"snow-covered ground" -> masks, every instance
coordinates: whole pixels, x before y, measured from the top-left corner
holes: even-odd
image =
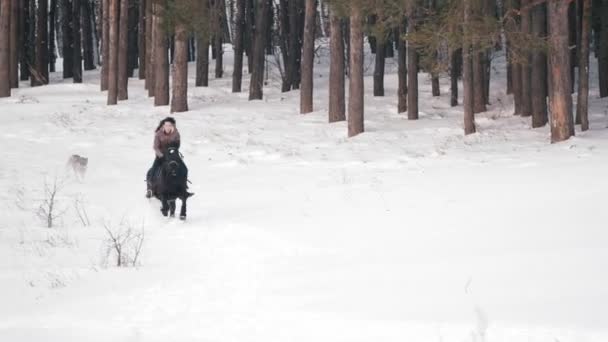
[[[154,108],[140,80],[130,80],[130,100],[108,108],[95,72],[85,74],[85,84],[76,85],[55,80],[50,86],[15,90],[12,98],[1,99],[0,168],[0,341],[296,341],[591,342],[608,340],[608,211],[606,207],[608,156],[607,103],[598,98],[594,76],[591,98],[591,130],[563,143],[550,145],[548,128],[532,130],[529,118],[512,117],[512,99],[504,94],[504,69],[500,62],[495,70],[490,112],[476,116],[479,134],[462,137],[462,107],[448,107],[448,80],[442,79],[442,97],[431,98],[428,76],[421,74],[421,120],[411,121],[396,113],[396,79],[394,63],[390,63],[386,98],[372,98],[370,76],[366,80],[370,95],[366,99],[366,134],[347,140],[345,123],[327,124],[327,63],[316,64],[314,114],[298,115],[299,92],[280,94],[276,72],[272,73],[264,101],[248,102],[246,94],[230,94],[230,69],[225,79],[212,80],[209,88],[190,88],[190,112],[176,114],[195,195],[189,202],[188,221],[161,218],[158,201],[144,199],[144,175],[154,156],[151,147],[154,127],[168,112],[168,107]],[[116,231],[121,223],[146,230],[139,268],[114,268],[104,226]],[[47,229],[35,213],[43,200],[44,184],[56,178],[63,182],[56,207],[64,213],[54,228]],[[84,181],[76,181],[64,164],[72,153],[90,158]],[[83,226],[75,207],[87,212],[91,225]]]

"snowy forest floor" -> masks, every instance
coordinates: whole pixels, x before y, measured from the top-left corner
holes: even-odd
[[[279,93],[279,77],[273,69],[263,101],[247,102],[247,94],[230,94],[230,69],[224,79],[212,79],[209,88],[195,88],[191,79],[189,92],[190,112],[175,114],[182,137],[182,149],[193,182],[187,222],[162,218],[158,201],[144,199],[144,175],[154,156],[151,147],[154,127],[168,112],[168,107],[154,107],[140,80],[130,79],[129,100],[108,108],[105,93],[99,92],[98,71],[85,73],[84,85],[61,81],[56,73],[50,86],[16,89],[11,98],[0,100],[2,119],[0,173],[0,341],[17,341],[310,341],[585,342],[608,341],[608,211],[604,205],[608,191],[608,103],[599,99],[594,75],[591,83],[591,130],[563,143],[550,145],[548,128],[530,129],[530,119],[512,116],[512,98],[505,94],[504,60],[499,58],[494,69],[490,111],[476,116],[478,134],[463,137],[461,107],[449,108],[449,80],[442,79],[442,97],[431,98],[429,77],[419,74],[421,119],[413,122],[397,114],[395,61],[389,60],[386,98],[371,97],[373,57],[367,60],[366,134],[347,140],[345,123],[327,124],[327,50],[321,49],[321,62],[315,65],[315,113],[298,115],[299,92]],[[117,231],[121,222],[146,231],[139,267],[114,268],[104,226]],[[57,197],[56,211],[64,212],[54,228],[47,229],[36,213],[44,197],[44,185],[57,177],[64,184]],[[85,180],[76,181],[64,164],[72,153],[90,158]],[[76,212],[86,210],[91,224],[83,225]],[[226,46],[226,65],[231,66],[231,48]]]

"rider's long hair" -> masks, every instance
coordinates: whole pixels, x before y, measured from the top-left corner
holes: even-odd
[[[166,122],[170,122],[171,123],[175,126],[176,126],[176,122],[174,118],[172,117],[166,117],[165,119],[161,120],[155,131],[156,132],[158,132]]]

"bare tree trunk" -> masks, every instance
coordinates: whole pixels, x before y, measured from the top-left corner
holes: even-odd
[[[223,0],[215,0],[214,7],[214,13],[212,17],[214,36],[213,41],[216,65],[215,66],[215,78],[223,78],[223,40],[224,36],[222,28],[222,24],[225,16],[225,4]]]
[[[301,70],[301,74],[300,109],[301,114],[309,113],[313,111],[313,81],[315,30],[315,14],[316,16],[315,0],[306,0],[304,29]]]
[[[83,27],[82,25],[83,33],[83,50],[84,70],[94,70],[95,68],[94,58],[93,37],[93,22],[92,18],[93,14],[92,7],[90,0],[83,0],[82,7],[82,19]]]
[[[345,87],[344,42],[341,21],[335,11],[331,10],[330,15],[330,60],[329,101],[329,122],[345,121]]]
[[[418,54],[417,49],[408,42],[408,120],[416,120],[419,118],[418,97]],[[410,15],[408,25],[408,33],[415,33],[416,27],[414,9],[410,10]]]
[[[407,24],[405,19],[401,19],[401,22],[399,23],[398,38],[398,113],[405,113],[407,110],[407,101],[408,93],[407,82],[408,84],[407,77],[408,73],[407,68],[407,47],[406,42],[403,36],[407,33]]]
[[[471,34],[469,24],[470,26],[471,6],[471,0],[463,0],[464,4],[464,26],[463,49],[463,94],[464,116],[464,131],[465,135],[471,134],[476,132],[474,117],[474,112],[473,108],[474,104],[473,95],[474,88],[473,83],[473,76],[471,52]]]
[[[120,0],[119,31],[118,43],[119,47],[118,58],[118,92],[117,96],[119,101],[126,100],[128,99],[128,53],[129,46],[128,42],[129,34],[128,26],[129,20],[129,0]]]
[[[72,0],[72,8],[73,12],[72,17],[73,18],[72,22],[74,38],[73,41],[73,82],[76,83],[82,83],[82,58],[81,40],[82,38],[80,21],[81,23],[81,0]]]
[[[173,84],[171,104],[171,112],[184,112],[188,110],[187,92],[188,70],[188,34],[184,24],[177,22],[175,29],[175,56],[173,66]]]
[[[358,4],[351,4],[350,23],[350,42],[351,46],[350,53],[350,67],[349,90],[348,117],[348,137],[353,137],[364,132],[364,69],[363,64],[364,60],[363,49],[363,19],[362,10]]]
[[[63,73],[63,77],[64,79],[73,77],[74,67],[74,45],[73,20],[74,20],[73,15],[71,0],[61,0],[61,9],[62,13],[61,17],[62,33]]]
[[[599,33],[599,48],[598,61],[599,77],[600,97],[604,98],[608,96],[608,20],[605,19],[608,18],[608,1],[604,0],[601,0],[599,8],[600,12],[599,16],[601,17],[601,29]]]
[[[20,54],[19,58],[20,62],[20,81],[28,81],[30,74],[31,56],[29,47],[31,41],[29,38],[31,34],[32,28],[32,23],[30,19],[30,0],[21,0],[21,4],[22,6],[21,11],[20,24],[20,31],[22,34],[23,39],[21,39],[20,44]]]
[[[459,96],[458,89],[458,80],[461,74],[462,56],[462,48],[460,49],[455,49],[451,51],[450,62],[450,72],[451,88],[450,86],[451,94],[450,105],[453,107],[459,105],[458,100]]]
[[[532,57],[531,80],[531,95],[532,117],[532,124],[533,128],[545,126],[548,121],[547,106],[547,56],[545,51],[532,51]],[[540,39],[546,39],[547,35],[547,28],[546,5],[542,4],[535,7],[532,11],[532,32],[534,36]]]
[[[138,19],[138,67],[138,78],[141,80],[146,78],[147,49],[146,44],[147,43],[146,38],[147,33],[146,16],[147,16],[146,9],[146,3],[150,0],[139,0]]]
[[[146,44],[146,70],[145,87],[148,91],[148,96],[150,97],[154,96],[155,82],[154,71],[155,73],[154,62],[154,39],[155,33],[154,14],[155,0],[146,0],[146,9],[145,7],[146,15],[146,31],[145,29],[146,37],[145,36]]]
[[[19,74],[18,76],[19,68],[18,64],[19,58],[18,59],[19,45],[19,27],[20,5],[21,0],[9,0],[12,2],[11,7],[10,30],[10,39],[9,48],[10,52],[9,61],[9,68],[10,88],[18,88],[19,84]]]
[[[56,72],[56,61],[57,59],[56,46],[55,42],[57,29],[56,30],[56,25],[59,21],[58,22],[57,4],[57,0],[50,0],[49,17],[49,38],[48,42],[49,60],[49,68],[50,72]]]
[[[203,1],[200,5],[199,13],[201,14],[202,20],[203,23],[207,24],[205,28],[200,30],[197,33],[197,53],[196,78],[195,85],[198,86],[208,87],[209,61],[209,38],[208,25],[210,17],[209,13],[210,9],[207,1]]]
[[[264,15],[267,11],[269,5],[270,7],[269,1],[265,0],[260,0],[257,5],[256,16],[255,34],[254,43],[252,51],[253,58],[252,65],[252,69],[250,85],[249,100],[261,100],[263,97],[264,73],[265,62],[266,30],[267,19]]]
[[[139,50],[138,33],[138,29],[139,7],[135,1],[131,0],[129,5],[128,14],[128,34],[127,41],[128,39],[127,60],[127,78],[135,77],[135,71],[138,67]]]
[[[532,73],[530,54],[526,52],[522,52],[521,75],[521,117],[527,117],[532,115],[532,84],[531,71]],[[531,19],[530,6],[534,0],[521,0],[521,30],[523,34],[529,35],[532,33],[531,26]]]
[[[246,0],[236,0],[236,13],[234,33],[234,68],[232,80],[232,93],[240,93],[242,89],[243,60],[244,46],[243,35],[245,27],[245,12]]]
[[[549,57],[549,74],[550,82],[549,101],[552,118],[551,123],[551,139],[552,143],[558,142],[569,139],[573,135],[572,106],[572,99],[570,89],[571,82],[570,77],[569,61],[568,20],[568,2],[556,1],[552,1],[547,4],[548,13],[549,39],[550,50]]]
[[[385,70],[386,46],[387,42],[386,39],[386,35],[383,31],[377,38],[376,45],[375,66],[374,70],[373,85],[373,95],[378,97],[384,96],[385,92],[384,86]]]
[[[578,98],[577,105],[577,118],[580,119],[582,132],[589,129],[588,112],[589,80],[589,65],[591,22],[591,0],[582,0],[581,38],[580,40],[579,71]]]
[[[39,1],[38,8],[36,30],[36,41],[35,64],[35,71],[32,77],[31,86],[38,86],[48,84],[49,80],[48,45],[48,28],[47,23],[48,5],[48,1]]]
[[[108,14],[109,24],[109,44],[108,74],[108,94],[107,105],[117,105],[118,87],[118,64],[119,46],[118,42],[119,28],[119,10],[120,0],[109,0],[109,6]]]
[[[486,104],[484,85],[484,73],[485,73],[483,61],[484,57],[484,53],[478,51],[479,47],[475,46],[473,47],[472,58],[473,84],[473,89],[474,113],[479,113],[487,111]]]
[[[9,67],[10,61],[10,31],[11,9],[11,1],[0,1],[0,97],[7,97],[11,96],[10,73]]]
[[[101,91],[106,91],[109,87],[109,70],[110,48],[109,50],[110,42],[110,8],[109,4],[111,0],[102,0],[102,61],[101,76],[100,85]]]
[[[155,98],[154,105],[157,106],[169,105],[169,71],[168,52],[167,37],[164,28],[165,23],[164,23],[166,0],[155,0],[155,6],[154,20],[155,24],[154,50],[155,84],[154,94]]]

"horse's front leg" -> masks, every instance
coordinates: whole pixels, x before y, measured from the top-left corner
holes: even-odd
[[[180,219],[182,220],[184,220],[186,219],[187,201],[188,195],[187,195],[180,197],[182,205],[181,203]]]
[[[162,194],[161,199],[161,212],[165,217],[168,216],[169,208],[169,204],[166,196]]]
[[[176,199],[171,199],[173,200],[169,200],[170,212],[170,217],[174,217],[175,216],[176,204]]]

